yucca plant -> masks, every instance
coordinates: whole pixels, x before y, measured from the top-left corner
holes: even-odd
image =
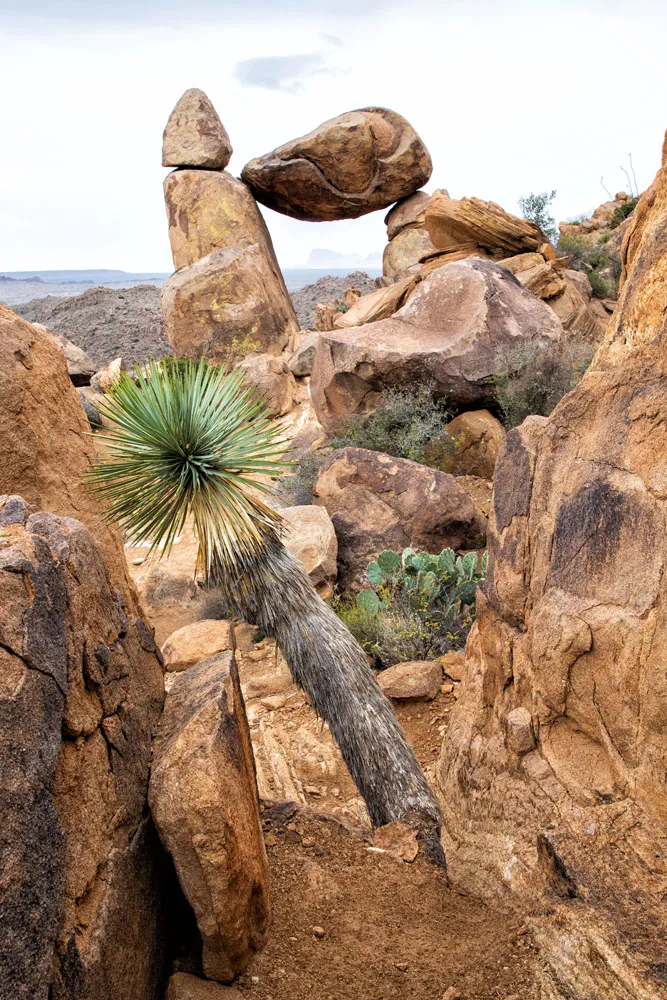
[[[134,381],[124,372],[99,407],[114,426],[104,436],[104,455],[90,473],[90,486],[107,504],[107,514],[134,542],[150,543],[152,549],[166,554],[190,515],[199,541],[198,570],[206,584],[219,587],[233,612],[276,639],[297,685],[305,691],[318,714],[327,722],[376,827],[400,819],[416,826],[432,859],[445,865],[439,839],[440,819],[437,804],[389,703],[378,686],[361,647],[333,611],[318,597],[303,567],[281,542],[282,519],[259,495],[270,491],[257,477],[277,475],[284,470],[283,447],[262,403],[244,386],[241,372],[227,373],[204,362],[173,361],[150,364]]]

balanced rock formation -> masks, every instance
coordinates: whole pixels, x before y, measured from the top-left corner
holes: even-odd
[[[397,276],[406,272],[419,272],[421,259],[436,250],[426,229],[425,214],[431,196],[423,191],[419,191],[395,205],[387,215],[385,221],[387,228],[388,243],[383,253],[383,275],[385,279],[394,280]]]
[[[120,534],[105,522],[101,505],[85,487],[84,476],[94,455],[85,414],[70,380],[62,351],[42,332],[0,306],[0,481],[4,492],[21,495],[2,504],[0,543],[0,652],[3,662],[0,708],[3,749],[0,755],[2,884],[0,994],[29,1000],[64,1000],[74,995],[86,1000],[158,1000],[163,950],[155,835],[145,812],[152,737],[163,702],[163,675],[153,637],[128,577]]]
[[[559,339],[563,329],[551,309],[521,286],[509,271],[491,262],[472,258],[440,267],[421,282],[393,317],[359,327],[320,333],[310,389],[319,421],[329,430],[342,418],[374,409],[384,388],[433,381],[439,393],[463,408],[493,401],[493,377],[503,366],[503,349],[538,339]]]
[[[155,746],[149,796],[151,810],[163,844],[172,857],[181,886],[195,914],[202,940],[202,962],[204,974],[210,979],[230,981],[245,968],[255,952],[265,944],[269,918],[268,869],[261,827],[252,749],[233,651],[229,650],[177,674],[168,692]]]
[[[241,175],[259,202],[288,216],[307,221],[328,221],[358,217],[389,205],[412,194],[429,179],[432,168],[431,158],[421,139],[405,119],[391,110],[380,108],[364,108],[343,114],[322,124],[312,132],[246,164]]]
[[[226,168],[232,154],[232,148],[229,137],[210,100],[204,92],[193,87],[185,92],[172,111],[163,135],[162,162],[163,167],[188,167],[205,168],[213,170]]]
[[[438,554],[444,547],[473,549],[484,546],[486,519],[454,477],[407,460],[359,448],[348,447],[335,452],[321,470],[314,491],[315,503],[325,507],[332,519],[338,541],[339,580],[343,588],[363,585],[368,564],[380,551],[389,548],[399,551],[409,546]]]
[[[444,744],[438,774],[449,844],[448,864],[457,881],[488,890],[543,893],[549,907],[531,925],[543,959],[541,996],[590,1000],[603,995],[638,1000],[664,993],[664,970],[667,795],[664,762],[667,757],[667,645],[665,638],[666,559],[667,427],[663,419],[667,390],[664,344],[667,329],[667,140],[661,171],[636,208],[624,239],[622,293],[608,336],[580,384],[561,401],[549,418],[531,417],[509,434],[498,459],[489,542],[489,571],[477,601],[477,623],[469,638],[461,692]]]

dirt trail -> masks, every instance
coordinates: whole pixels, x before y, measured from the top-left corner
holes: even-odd
[[[533,968],[536,960],[531,939],[519,915],[493,907],[444,886],[442,874],[419,857],[412,865],[371,849],[358,832],[344,827],[338,820],[293,807],[269,809],[264,815],[273,904],[272,930],[266,951],[257,956],[237,987],[251,1000],[441,1000],[451,986],[462,1000],[537,1000]]]

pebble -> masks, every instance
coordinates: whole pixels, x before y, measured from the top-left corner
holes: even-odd
[[[139,557],[141,558],[136,558],[132,560],[132,564],[135,566],[139,566],[143,564],[145,562],[145,558],[143,557]]]
[[[408,963],[404,962],[396,962],[398,963],[394,963],[396,969],[400,971],[404,972],[408,970]]]
[[[454,691],[454,687],[453,683],[443,683],[440,689],[442,694],[445,695],[450,694]]]
[[[252,976],[251,979],[251,983],[255,984],[255,985],[259,984],[260,980],[258,976]]]
[[[313,934],[316,938],[321,939],[325,937],[325,931],[323,927],[319,926],[313,926],[312,931]]]
[[[460,995],[454,986],[450,986],[443,995],[442,1000],[460,1000]]]

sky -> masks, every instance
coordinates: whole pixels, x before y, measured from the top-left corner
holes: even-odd
[[[667,120],[667,70],[664,57],[667,7],[662,0],[637,0],[633,3],[559,0],[558,5],[510,0],[403,0],[338,0],[331,2],[248,0],[242,4],[220,0],[117,0],[113,3],[84,0],[0,0],[0,271],[119,267],[130,272],[172,270],[162,192],[161,135],[172,108],[185,89],[198,86],[210,96],[231,138],[234,152],[229,168],[237,176],[246,162],[346,111],[366,106],[390,107],[411,121],[431,152],[435,170],[426,189],[446,188],[452,197],[478,196],[516,213],[519,196],[556,188],[554,215],[561,220],[586,214],[607,198],[600,178],[612,193],[628,188],[621,167],[631,152],[640,190],[654,179]],[[282,267],[302,267],[313,247],[363,255],[382,250],[387,238],[382,212],[337,223],[305,223],[264,210]]]

